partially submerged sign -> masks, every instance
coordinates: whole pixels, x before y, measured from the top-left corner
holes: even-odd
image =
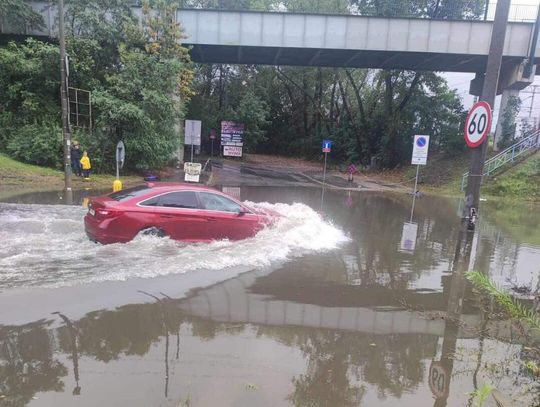
[[[429,386],[433,394],[438,398],[444,398],[448,397],[449,389],[450,378],[448,373],[446,369],[441,362],[433,361],[430,366],[429,373]]]
[[[405,222],[403,225],[402,236],[400,246],[400,251],[408,253],[413,253],[415,249],[417,236],[418,226],[416,223],[409,222]]]
[[[411,163],[414,165],[426,165],[427,163],[428,152],[429,146],[429,142],[430,136],[424,135],[415,135],[414,138],[412,157]]]
[[[199,182],[200,178],[200,175],[202,171],[202,165],[199,163],[189,162],[185,162],[184,165],[185,181],[188,182]]]

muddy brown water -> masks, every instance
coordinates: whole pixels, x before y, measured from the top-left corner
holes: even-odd
[[[530,339],[512,322],[481,311],[481,300],[457,270],[456,246],[460,230],[457,201],[423,195],[417,199],[413,219],[417,232],[413,244],[403,238],[404,224],[410,221],[411,199],[408,195],[326,191],[322,204],[320,188],[227,187],[226,191],[250,202],[266,202],[292,218],[275,230],[244,242],[220,242],[207,245],[186,245],[150,237],[126,245],[98,246],[85,240],[81,220],[85,212],[80,206],[62,206],[58,193],[23,196],[0,205],[0,406],[471,406],[473,391],[489,382],[517,405],[532,406],[539,404],[538,383],[524,369]],[[540,259],[540,207],[532,205],[507,205],[485,202],[466,268],[485,272],[501,285],[537,289]],[[79,204],[87,193],[75,196]]]

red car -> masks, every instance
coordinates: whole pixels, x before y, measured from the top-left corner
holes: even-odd
[[[271,224],[277,219],[277,215],[255,210],[227,195],[211,188],[192,184],[150,183],[90,199],[87,213],[84,219],[86,233],[90,240],[105,244],[131,241],[138,233],[160,236],[166,236],[172,239],[191,242],[206,242],[223,239],[238,240],[253,236],[266,226]]]

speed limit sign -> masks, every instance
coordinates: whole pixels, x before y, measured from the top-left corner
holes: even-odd
[[[473,106],[469,112],[465,124],[465,138],[467,145],[471,148],[475,148],[481,145],[488,135],[491,129],[492,117],[492,113],[490,105],[484,101],[480,101],[473,105]]]

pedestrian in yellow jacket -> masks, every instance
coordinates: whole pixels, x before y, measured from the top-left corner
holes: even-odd
[[[87,151],[84,151],[83,154],[82,158],[80,160],[83,172],[83,176],[85,179],[89,179],[91,167],[90,159],[89,159]]]

